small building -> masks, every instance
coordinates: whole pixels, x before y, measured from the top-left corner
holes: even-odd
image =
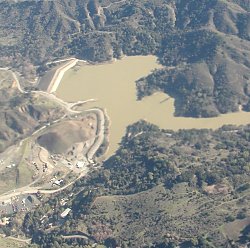
[[[63,206],[65,206],[68,200],[69,199],[62,198],[60,201],[60,205]]]
[[[63,179],[59,179],[61,180],[56,180],[52,183],[55,185],[60,186],[63,181]]]
[[[69,208],[68,208],[66,210],[62,212],[60,216],[62,217],[60,218],[64,218],[70,213],[71,209]]]
[[[9,224],[10,222],[10,218],[5,217],[1,219],[0,222],[0,226],[5,226]]]
[[[85,158],[84,156],[82,160],[77,162],[76,165],[77,168],[82,168],[88,165],[89,163],[86,157]]]
[[[76,164],[76,167],[79,168],[83,168],[85,164],[84,162],[80,161],[79,160]]]

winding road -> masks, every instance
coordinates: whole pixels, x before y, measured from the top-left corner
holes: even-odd
[[[78,105],[83,104],[90,101],[96,101],[96,99],[91,99],[83,101],[79,101],[74,103],[68,103],[50,93],[54,92],[59,85],[63,76],[66,71],[74,66],[79,61],[74,58],[70,58],[66,64],[59,68],[57,70],[52,79],[50,83],[47,91],[30,91],[34,94],[41,95],[54,101],[60,105],[68,111],[68,113],[77,114],[84,112],[71,109]],[[79,176],[75,179],[69,183],[62,187],[54,190],[46,190],[39,187],[32,187],[33,183],[25,186],[5,193],[0,196],[0,202],[7,201],[13,197],[18,196],[25,194],[34,194],[38,193],[45,194],[52,194],[60,192],[64,190],[73,184],[88,173],[88,170],[84,170],[86,171],[81,172]],[[104,141],[105,117],[103,110],[97,108],[93,108],[85,111],[86,112],[94,112],[97,116],[97,128],[96,135],[94,138],[93,143],[89,149],[87,156],[89,162],[92,162],[96,152]],[[18,90],[22,93],[26,93],[21,87],[18,78],[15,73],[7,68],[0,68],[0,70],[10,71],[11,72]],[[35,135],[48,126],[44,124],[40,129],[35,131],[31,136]],[[66,116],[66,114],[54,122],[54,123],[63,120]],[[20,142],[20,146],[21,145],[26,138]]]
[[[84,176],[88,173],[88,171],[84,171],[74,180],[62,187],[58,189],[52,190],[44,190],[39,187],[33,187],[25,186],[12,191],[7,193],[0,195],[0,202],[3,202],[9,200],[10,198],[25,194],[34,194],[38,193],[45,194],[52,194],[60,192],[64,190],[73,184],[78,180]]]
[[[126,2],[126,0],[123,0],[119,1],[111,3],[107,6],[102,7],[103,9],[107,9],[111,7],[113,5],[121,3]]]
[[[64,190],[73,184],[88,173],[88,170],[81,172],[80,174],[77,178],[64,186],[58,189],[52,190],[45,190],[40,188],[42,187],[31,187],[32,183],[26,186],[10,191],[7,192],[1,195],[0,196],[0,202],[3,202],[8,200],[13,197],[25,194],[35,194],[39,192],[39,193],[44,194],[52,194],[60,192]],[[85,112],[95,112],[97,115],[98,123],[98,127],[97,132],[94,143],[93,144],[90,148],[87,154],[87,157],[90,162],[93,158],[97,150],[98,150],[104,139],[105,117],[103,111],[97,108],[93,108],[95,109],[90,109]],[[47,127],[45,125],[38,130],[33,133],[32,136],[36,135],[39,131],[40,131]],[[73,113],[78,113],[81,111],[73,111]],[[53,96],[53,95],[46,93],[44,94],[48,95]],[[58,120],[59,121],[64,118],[63,117]],[[73,104],[74,107],[78,104]],[[70,108],[70,106],[67,107]],[[61,99],[60,102],[62,101]]]
[[[4,68],[0,68],[0,70],[7,71],[11,72],[13,78],[16,85],[16,86],[21,93],[28,93],[26,92],[21,88],[19,80],[15,73],[9,68],[7,67],[2,67]]]

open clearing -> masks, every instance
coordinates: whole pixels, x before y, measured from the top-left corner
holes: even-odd
[[[247,226],[250,225],[250,218],[246,218],[241,220],[236,220],[232,222],[225,224],[222,229],[223,229],[223,231],[228,238],[232,240],[237,241],[239,236],[240,236],[240,232]]]
[[[15,240],[7,239],[9,238],[0,237],[0,247],[3,248],[19,248],[23,247],[23,248],[27,247],[27,244],[23,242],[19,242]]]
[[[250,218],[243,220],[238,220],[222,227],[220,223],[225,223],[226,216],[237,213],[240,209],[238,202],[239,199],[249,200],[250,191],[244,191],[236,201],[230,194],[206,195],[199,192],[190,187],[186,183],[182,183],[169,190],[162,185],[157,186],[152,189],[136,194],[125,196],[122,195],[97,197],[93,203],[89,215],[88,220],[83,223],[94,230],[96,225],[96,230],[101,223],[108,228],[112,222],[113,230],[113,235],[117,237],[126,237],[132,246],[134,241],[138,243],[138,239],[147,243],[150,239],[161,240],[162,237],[183,238],[190,238],[196,235],[208,235],[206,234],[215,235],[219,232],[226,233],[236,240],[239,236],[241,230],[250,222]],[[83,231],[88,230],[82,225]],[[152,230],[152,222],[155,226]]]
[[[38,137],[37,141],[42,147],[46,148],[49,152],[54,153],[65,153],[73,144],[86,141],[95,135],[95,126],[96,121],[94,115],[89,121],[85,117],[80,120],[73,121],[64,121],[55,125],[51,128],[49,128],[47,132]]]

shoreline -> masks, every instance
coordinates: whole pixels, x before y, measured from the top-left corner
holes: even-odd
[[[104,62],[100,63],[91,63],[87,61],[74,58],[66,58],[68,59],[59,60],[46,63],[48,64],[59,63],[67,60],[67,63],[62,65],[61,67],[57,68],[46,90],[34,91],[39,92],[52,97],[66,107],[67,110],[74,113],[78,113],[82,112],[73,109],[79,105],[82,105],[89,102],[94,102],[98,100],[93,98],[85,100],[74,102],[69,102],[62,100],[64,99],[59,98],[54,94],[58,88],[62,80],[65,73],[69,70],[77,65],[78,62],[82,64],[79,66],[86,65],[96,65],[109,64],[113,63],[117,61],[115,58],[109,61]],[[92,108],[83,111],[86,112],[91,112],[95,113],[98,119],[98,128],[97,132],[96,137],[87,154],[87,159],[92,163],[94,156],[97,160],[96,153],[99,149],[105,140],[105,139],[109,141],[109,134],[105,135],[105,129],[107,128],[106,123],[107,119],[109,122],[108,127],[110,127],[110,120],[109,116],[107,115],[107,111],[99,108]],[[109,144],[101,156],[104,157],[107,152],[109,148]],[[97,159],[100,161],[100,158]]]
[[[100,65],[111,64],[117,61],[117,59],[115,58],[111,59],[113,60],[98,63],[94,62],[86,61],[87,60],[82,60],[75,58],[67,58],[65,59],[55,61],[45,63],[47,64],[58,64],[56,63],[67,62],[58,68],[54,72],[52,77],[45,90],[41,89],[43,91],[50,93],[50,94],[55,93],[58,88],[59,87],[65,73],[72,68],[76,66],[77,66],[78,63],[80,63],[80,66],[85,65],[90,65],[88,66],[95,65]],[[39,86],[42,80],[46,75],[52,71],[53,71],[53,69],[48,71],[44,75],[37,80],[38,82],[37,84],[39,88]],[[125,55],[120,58],[121,59],[127,56],[125,56]]]
[[[108,154],[110,147],[109,142],[110,144],[110,138],[109,140],[110,136],[110,131],[111,123],[112,123],[110,118],[107,112],[107,109],[103,109],[104,114],[106,118],[106,122],[107,122],[106,128],[108,131],[108,132],[105,136],[104,134],[104,139],[103,144],[106,140],[107,144],[106,148],[105,150],[101,156],[97,158],[99,159],[97,160],[104,161],[110,157],[111,156],[105,156]],[[104,133],[105,135],[105,131],[104,129]]]
[[[57,68],[46,90],[39,91],[54,97],[64,103],[67,108],[73,112],[78,112],[73,110],[74,107],[90,102],[94,102],[99,99],[89,99],[81,101],[73,102],[67,102],[60,98],[59,98],[54,94],[60,85],[64,75],[67,71],[74,67],[79,63],[87,65],[91,66],[92,65],[100,65],[111,64],[117,61],[115,57],[112,60],[99,63],[92,63],[88,61],[76,59],[77,58],[67,58],[65,59],[49,62],[47,64],[59,63],[67,61],[67,63],[62,65],[61,67]],[[95,140],[89,150],[87,155],[88,161],[92,161],[97,152],[105,140],[105,139],[109,142],[109,133],[105,136],[105,128],[110,128],[111,122],[106,110],[101,109],[97,108],[93,108],[84,111],[88,112],[91,111],[97,115],[98,121],[98,133]],[[98,159],[98,161],[105,160],[105,156],[109,149],[109,144],[108,144],[104,152]],[[105,119],[109,120],[108,121],[108,125],[107,127]],[[122,58],[126,57],[125,54]]]
[[[232,114],[236,114],[234,113],[227,113],[225,114],[220,114],[219,116],[207,118],[184,117],[176,117],[173,113],[173,117],[172,115],[168,116],[169,118],[173,118],[173,121],[177,121],[176,126],[165,127],[165,123],[164,122],[161,126],[161,122],[159,125],[159,121],[155,122],[150,119],[147,121],[153,123],[161,128],[166,129],[178,130],[181,129],[189,129],[193,128],[200,129],[206,128],[217,129],[224,125],[243,125],[242,123],[231,123],[231,121],[228,122],[228,120]],[[113,59],[111,60],[99,63],[92,63],[84,61],[86,63],[85,64],[80,61],[78,65],[81,66],[85,66],[89,65],[94,66],[111,64],[115,63],[117,59]],[[110,146],[112,149],[112,144],[107,145],[103,155],[108,154],[110,150]],[[174,101],[175,99],[166,94],[167,100],[171,102],[171,107],[172,105],[172,101],[174,107]],[[104,140],[104,141],[110,141],[111,137],[112,139],[112,133],[111,135],[109,131]],[[185,121],[187,120],[187,125],[184,127],[178,122]],[[61,83],[61,79],[57,81],[57,87],[54,86],[56,90],[60,83]],[[66,64],[66,66],[66,71],[64,67],[63,68],[63,75],[68,69]],[[150,97],[160,93],[158,91],[153,93]],[[90,98],[92,96],[90,95],[86,95],[86,99]],[[212,121],[216,121],[215,124],[210,125]],[[109,128],[111,124],[111,122],[110,117],[109,119]],[[129,57],[125,55],[120,59],[124,58]],[[74,65],[70,66],[71,68],[75,65],[77,64],[77,61]],[[241,113],[243,112],[239,110],[237,113]],[[145,102],[147,99],[143,97]],[[102,108],[107,106],[100,106]],[[167,101],[166,100],[165,98],[163,102]],[[55,75],[56,78],[59,75]],[[244,119],[244,123],[245,125],[245,117]],[[225,119],[225,122],[223,122],[223,119]],[[167,106],[169,107],[170,102]],[[192,124],[195,123],[194,125]]]
[[[97,132],[96,137],[92,145],[87,153],[87,158],[89,162],[93,161],[93,158],[103,142],[105,137],[104,133],[105,125],[105,115],[104,111],[98,108],[91,108],[91,109],[84,111],[87,112],[93,112],[96,114],[97,118]]]

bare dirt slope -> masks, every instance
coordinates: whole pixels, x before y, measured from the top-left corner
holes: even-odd
[[[61,154],[66,152],[73,144],[87,141],[88,139],[92,138],[95,133],[87,126],[83,119],[82,121],[66,121],[62,122],[49,130],[45,133],[43,135],[39,136],[37,140],[40,145],[45,148],[51,153]]]

